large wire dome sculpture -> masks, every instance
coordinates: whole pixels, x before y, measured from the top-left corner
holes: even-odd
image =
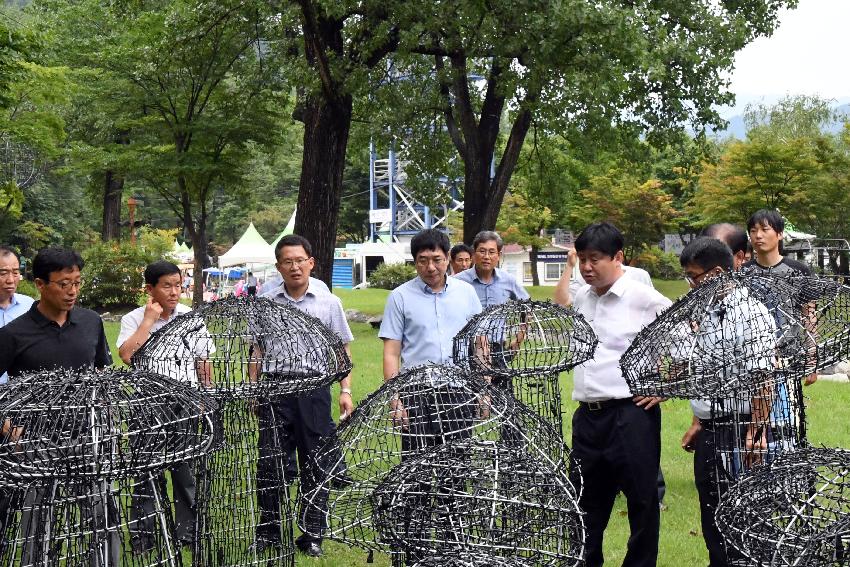
[[[179,316],[152,335],[131,359],[134,366],[177,378],[193,375],[199,359],[205,360],[209,366],[208,376],[201,378],[201,387],[224,396],[266,396],[298,394],[331,384],[347,375],[351,369],[351,362],[340,339],[316,318],[295,308],[263,298],[230,296],[204,305],[193,311]]]
[[[396,465],[383,479],[371,495],[374,524],[383,541],[406,553],[408,565],[436,552],[463,551],[518,558],[538,567],[580,565],[583,559],[584,525],[575,492],[564,472],[553,469],[534,455],[516,446],[494,441],[467,440],[439,446]]]
[[[784,453],[773,462],[755,469],[730,488],[716,511],[716,522],[726,542],[751,560],[753,565],[788,566],[837,566],[850,564],[850,451],[843,449],[809,448]]]
[[[170,376],[184,376],[198,367],[199,388],[212,392],[221,402],[219,416],[223,431],[223,442],[220,448],[198,464],[199,535],[194,552],[195,561],[205,566],[288,565],[294,564],[293,512],[286,472],[290,467],[290,449],[282,437],[282,418],[274,401],[280,396],[300,394],[324,387],[348,374],[352,366],[341,340],[317,319],[297,309],[262,298],[241,298],[230,297],[201,306],[196,310],[178,317],[155,333],[133,357],[133,364]]]
[[[582,316],[571,308],[566,308],[550,302],[524,300],[508,302],[490,307],[470,320],[454,338],[454,361],[474,373],[492,379],[494,384],[513,394],[516,398],[534,411],[558,431],[563,431],[562,403],[558,375],[592,358],[598,341],[592,329]]]
[[[850,288],[826,279],[799,276],[789,277],[740,272],[712,277],[680,299],[638,334],[621,359],[621,368],[633,394],[696,399],[732,395],[736,391],[762,387],[771,381],[782,382],[794,378],[799,379],[846,358],[850,352]]]
[[[99,565],[181,565],[180,526],[175,525],[170,498],[159,471],[201,457],[213,450],[221,436],[214,414],[218,406],[213,398],[166,377],[140,371],[83,369],[46,371],[20,376],[0,390],[0,422],[2,426],[0,461],[8,503],[5,517],[0,518],[0,564],[56,566]],[[134,547],[136,536],[144,530],[152,545],[144,551]],[[188,540],[195,534],[183,532]]]
[[[299,526],[303,528],[318,515],[327,527],[323,536],[373,551],[389,551],[389,545],[378,538],[372,523],[371,493],[392,468],[434,446],[466,440],[495,440],[509,437],[515,449],[527,452],[553,470],[567,470],[570,461],[568,450],[560,434],[531,411],[501,390],[455,366],[428,364],[408,369],[386,382],[358,406],[350,417],[338,428],[336,436],[328,439],[317,450],[308,472],[316,476],[316,489],[300,494]],[[327,508],[320,505],[327,497]],[[573,483],[581,482],[578,474]]]
[[[435,552],[415,563],[411,567],[532,567],[532,565],[522,560],[511,557],[501,557],[479,552],[469,552],[454,550],[447,550],[444,552]]]

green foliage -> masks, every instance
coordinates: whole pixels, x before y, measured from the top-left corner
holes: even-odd
[[[645,246],[635,258],[632,264],[649,272],[651,277],[666,280],[674,280],[680,278],[682,273],[682,269],[677,255],[672,253],[665,252],[657,246]]]
[[[26,279],[22,279],[19,283],[17,289],[17,293],[23,294],[36,299],[40,296],[37,288],[33,282]]]
[[[372,272],[368,279],[369,287],[392,290],[417,276],[416,271],[414,266],[404,263],[384,263]]]

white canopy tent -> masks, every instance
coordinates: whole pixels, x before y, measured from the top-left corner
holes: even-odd
[[[245,232],[235,244],[232,248],[218,258],[219,268],[238,265],[257,264],[267,265],[275,263],[274,252],[273,247],[263,239],[251,222]]]

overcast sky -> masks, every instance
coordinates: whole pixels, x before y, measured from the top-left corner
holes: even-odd
[[[798,9],[782,11],[778,28],[772,37],[758,39],[737,54],[731,89],[737,96],[736,109],[721,112],[727,116],[738,113],[747,102],[760,101],[771,103],[787,94],[805,94],[837,99],[841,103],[850,102],[850,64],[847,57],[850,52],[850,0],[800,0]]]

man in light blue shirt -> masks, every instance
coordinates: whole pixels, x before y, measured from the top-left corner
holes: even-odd
[[[28,296],[16,293],[17,287],[21,279],[20,263],[16,251],[6,246],[0,246],[0,327],[3,327],[21,315],[28,312],[34,301]],[[7,374],[3,373],[0,377],[0,384],[5,384],[8,380]]]
[[[475,290],[483,307],[502,304],[510,300],[521,300],[529,298],[529,294],[514,277],[498,267],[503,244],[501,237],[495,231],[482,231],[477,234],[473,241],[473,266],[457,275],[456,277],[471,284]]]
[[[411,241],[411,253],[414,258],[417,277],[393,290],[387,301],[378,337],[383,338],[383,371],[385,381],[397,374],[400,368],[407,368],[428,362],[448,364],[452,362],[454,336],[461,330],[468,320],[481,311],[481,302],[472,286],[456,278],[447,278],[449,240],[445,234],[435,229],[426,229],[417,234]]]

